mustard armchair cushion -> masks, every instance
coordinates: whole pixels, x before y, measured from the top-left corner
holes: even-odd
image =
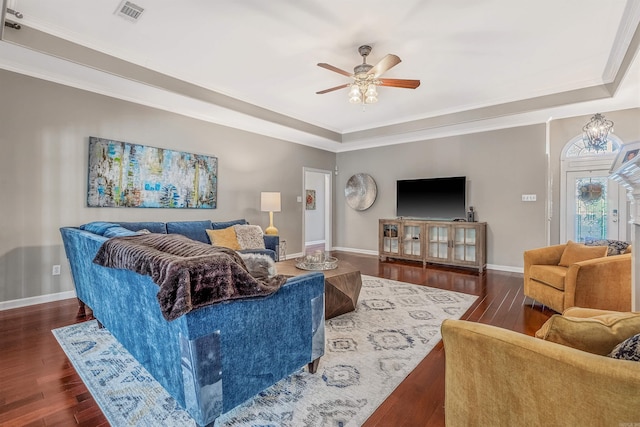
[[[558,265],[565,267],[567,267],[578,262],[607,256],[608,246],[588,246],[574,242],[569,240],[566,245]]]
[[[529,270],[529,274],[532,279],[553,287],[559,290],[564,290],[565,279],[567,272],[567,268],[565,267],[553,265],[532,265]]]
[[[591,353],[604,356],[610,354],[618,344],[640,332],[640,313],[628,312],[613,312],[602,310],[586,310],[575,307],[566,310],[562,315],[554,315],[536,332],[535,336],[544,340],[560,344]]]

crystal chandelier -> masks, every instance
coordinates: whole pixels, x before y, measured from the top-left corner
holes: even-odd
[[[608,134],[613,131],[613,122],[604,118],[601,114],[597,113],[590,119],[592,120],[583,127],[583,141],[587,150],[592,150],[597,152],[606,150],[608,142]]]

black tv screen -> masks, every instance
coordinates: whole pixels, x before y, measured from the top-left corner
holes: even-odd
[[[449,177],[445,178],[397,180],[397,203],[396,216],[403,217],[437,220],[450,220],[466,218],[466,177]]]

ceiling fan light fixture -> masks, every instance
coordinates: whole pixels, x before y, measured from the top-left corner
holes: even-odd
[[[365,96],[369,97],[370,96],[377,97],[378,94],[376,88],[375,84],[370,84],[367,89]]]
[[[349,102],[353,104],[363,103],[362,102],[362,97],[360,89],[358,85],[354,83],[351,87],[349,94]]]
[[[374,66],[366,63],[366,58],[371,51],[371,46],[363,45],[358,50],[364,61],[355,67],[353,74],[326,63],[317,63],[318,66],[345,76],[352,78],[353,82],[344,84],[320,91],[315,94],[323,94],[349,87],[349,93],[348,98],[350,103],[364,105],[378,102],[377,85],[384,86],[415,89],[420,85],[420,80],[394,79],[384,79],[378,78],[384,73],[402,61],[398,56],[391,54],[387,55]]]
[[[365,98],[365,103],[368,104],[372,104],[378,102],[378,98],[375,96],[369,96]]]
[[[365,103],[368,104],[372,104],[377,102],[378,100],[378,95],[375,84],[370,84],[367,89],[365,93]]]

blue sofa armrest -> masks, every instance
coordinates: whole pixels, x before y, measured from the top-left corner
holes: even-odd
[[[276,252],[277,254],[277,250],[279,245],[279,236],[277,235],[264,235],[263,237],[266,249],[270,249]]]

